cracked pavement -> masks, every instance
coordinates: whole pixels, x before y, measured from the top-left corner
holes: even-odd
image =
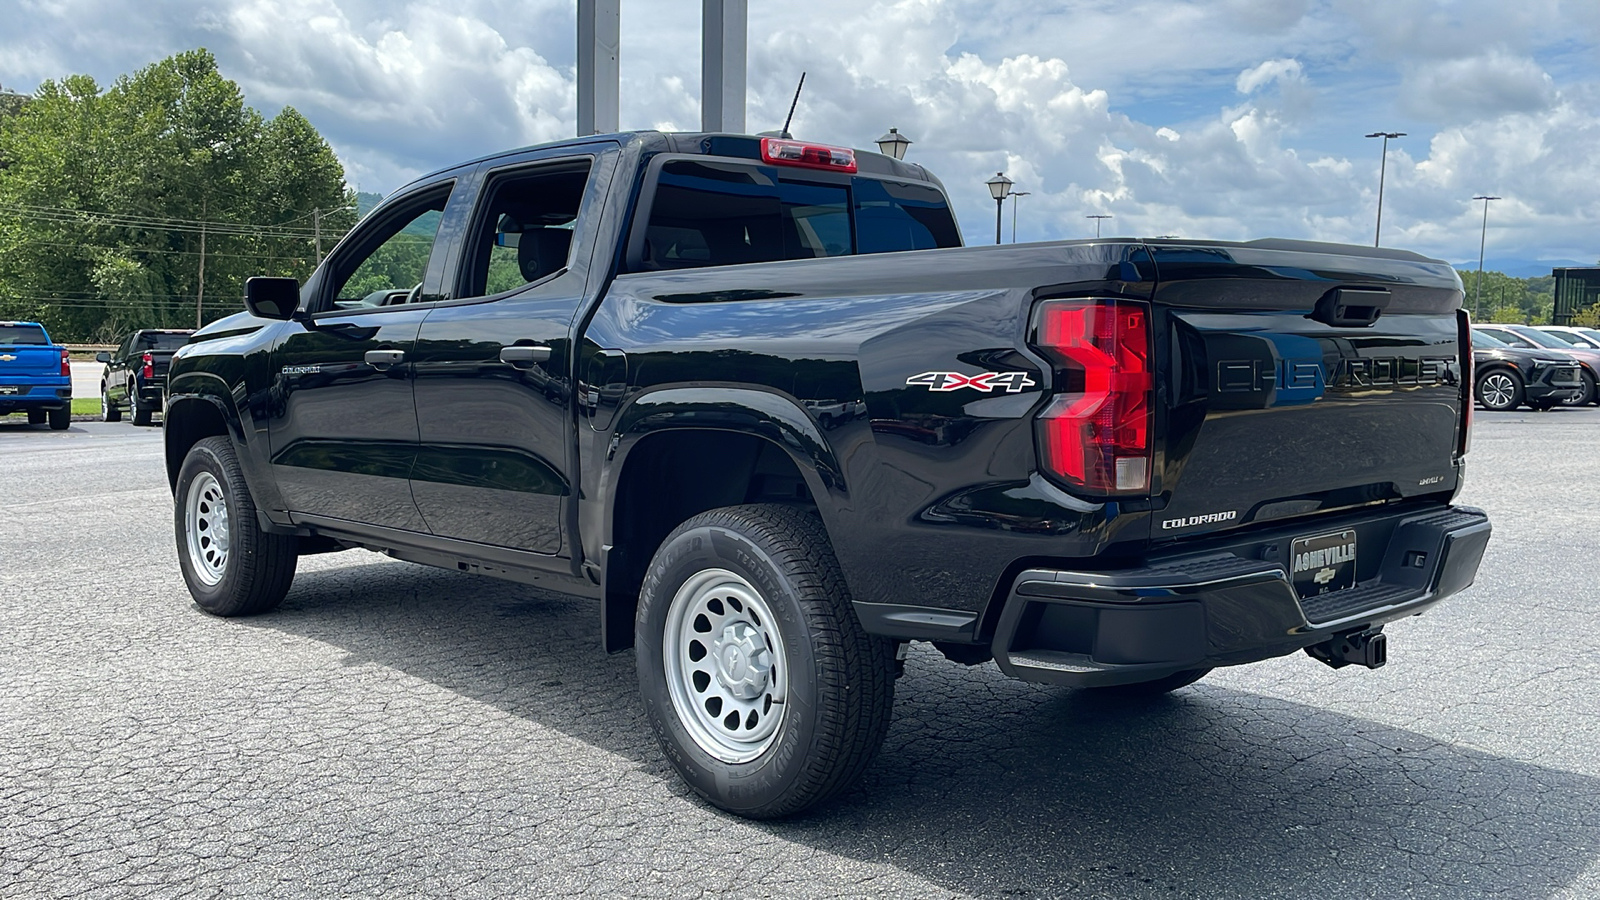
[[[192,605],[177,570],[159,430],[88,422],[58,434],[0,419],[0,897],[539,896],[580,893],[650,897],[1459,897],[1572,898],[1600,896],[1600,636],[1590,595],[1600,576],[1592,539],[1600,525],[1600,409],[1479,415],[1463,501],[1488,508],[1497,530],[1475,587],[1421,617],[1392,624],[1387,668],[1331,670],[1301,655],[1219,672],[1166,698],[1134,704],[1004,679],[991,664],[967,669],[913,644],[887,744],[859,787],[839,802],[797,821],[752,824],[719,813],[688,793],[665,763],[639,711],[631,654],[603,655],[593,603],[357,551],[306,558],[285,605],[268,616],[225,622]]]

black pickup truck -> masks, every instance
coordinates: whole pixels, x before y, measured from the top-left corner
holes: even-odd
[[[153,413],[163,409],[167,372],[172,354],[186,343],[192,330],[143,329],[130,333],[121,340],[114,351],[97,353],[96,360],[105,365],[101,381],[102,419],[108,422],[120,421],[125,407],[134,425],[144,426],[151,423]]]
[[[964,248],[941,184],[921,167],[865,152],[772,138],[647,132],[573,140],[484,158],[417,180],[366,217],[307,280],[251,279],[244,312],[204,328],[171,361],[165,439],[180,568],[198,605],[220,616],[260,613],[280,603],[302,554],[361,546],[409,561],[531,583],[597,599],[605,649],[634,648],[646,714],[675,768],[709,801],[747,817],[782,816],[833,796],[858,777],[885,735],[905,642],[927,640],[961,663],[990,661],[1019,679],[1122,692],[1170,691],[1220,667],[1305,651],[1332,666],[1385,662],[1384,624],[1418,613],[1472,583],[1491,530],[1482,512],[1450,503],[1461,483],[1471,410],[1471,351],[1460,283],[1450,265],[1401,251],[1284,241],[1105,240]]]

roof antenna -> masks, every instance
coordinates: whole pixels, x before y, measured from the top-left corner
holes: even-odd
[[[803,71],[800,77],[794,97],[787,117],[781,132],[781,137],[785,139],[793,139],[789,129],[807,73]]]

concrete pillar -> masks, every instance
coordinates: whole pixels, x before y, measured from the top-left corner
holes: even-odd
[[[577,132],[579,136],[615,132],[619,130],[619,78],[620,0],[578,0],[577,43]]]
[[[744,133],[746,129],[747,0],[703,0],[702,87],[702,131]]]

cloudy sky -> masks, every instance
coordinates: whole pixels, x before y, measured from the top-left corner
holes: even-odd
[[[779,127],[800,71],[809,73],[793,130],[799,137],[863,147],[892,125],[916,140],[909,154],[945,180],[971,242],[990,240],[995,209],[981,181],[1000,169],[1031,193],[1018,208],[1021,240],[1090,237],[1088,214],[1111,214],[1107,233],[1243,239],[1270,236],[1371,243],[1377,201],[1379,142],[1361,136],[1378,129],[1409,133],[1390,147],[1382,242],[1460,262],[1477,259],[1482,193],[1501,195],[1489,214],[1489,259],[1532,275],[1540,260],[1600,260],[1600,2],[1593,0],[851,0],[751,0],[748,121],[751,131]],[[490,151],[570,136],[575,128],[575,0],[150,0],[7,0],[0,40],[0,86],[29,92],[43,79],[83,71],[105,81],[179,50],[207,46],[261,111],[295,105],[327,135],[359,189],[386,193],[417,174]],[[622,127],[698,130],[700,1],[623,0]]]

